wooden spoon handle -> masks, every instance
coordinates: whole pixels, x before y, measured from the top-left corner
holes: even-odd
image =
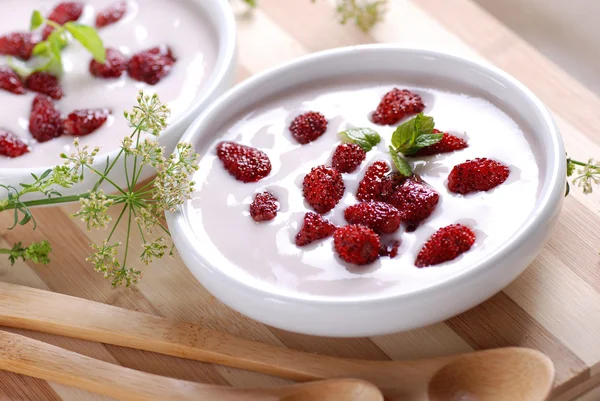
[[[228,401],[240,399],[227,393],[230,390],[223,388],[223,395],[219,386],[202,385],[154,375],[137,371],[84,356],[49,344],[16,334],[0,331],[0,369],[76,387],[125,401],[155,400],[160,401],[196,401],[200,399]]]
[[[163,318],[56,293],[0,282],[0,325],[33,330],[155,352],[168,355],[245,369],[300,381],[337,377],[358,377],[368,366],[368,362],[341,359],[304,353],[245,340],[226,334],[202,328],[192,324],[173,321]]]

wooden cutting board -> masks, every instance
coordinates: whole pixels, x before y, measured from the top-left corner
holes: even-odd
[[[136,288],[115,290],[84,261],[89,251],[88,242],[102,240],[104,232],[87,232],[82,224],[69,217],[77,206],[35,210],[39,228],[33,233],[30,228],[6,231],[11,218],[6,214],[0,216],[0,246],[49,238],[54,245],[53,261],[47,268],[18,262],[13,268],[5,259],[0,260],[0,280],[45,289],[199,324],[246,338],[301,350],[346,357],[388,359],[413,358],[513,345],[537,348],[553,358],[557,370],[554,400],[570,401],[600,383],[600,205],[598,195],[584,195],[575,188],[566,200],[560,220],[544,250],[524,274],[502,292],[476,308],[443,323],[411,332],[373,338],[339,340],[298,335],[267,327],[233,312],[211,296],[194,279],[177,256],[151,266],[132,266],[142,269],[145,275]],[[239,80],[304,54],[339,46],[377,42],[399,43],[408,47],[433,49],[488,61],[509,72],[527,85],[552,109],[571,155],[584,160],[600,153],[600,99],[469,0],[391,0],[387,19],[368,35],[351,26],[340,26],[336,23],[331,2],[321,0],[313,4],[308,0],[259,0],[260,8],[251,14],[238,13],[239,39]],[[284,382],[272,377],[133,350],[29,332],[30,336],[103,360],[154,373],[189,380],[237,386],[272,386]],[[0,372],[0,400],[107,400],[102,397],[60,385]]]

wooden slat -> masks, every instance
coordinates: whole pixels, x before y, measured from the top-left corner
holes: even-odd
[[[448,321],[418,330],[368,339],[326,339],[299,335],[270,328],[248,319],[224,306],[198,284],[177,256],[148,267],[134,261],[132,266],[144,271],[143,279],[136,288],[115,290],[83,260],[89,252],[88,244],[104,238],[105,232],[86,231],[84,225],[68,216],[77,210],[77,205],[35,210],[39,228],[32,232],[29,227],[6,231],[10,216],[0,214],[0,247],[16,241],[29,242],[49,237],[54,245],[53,261],[47,268],[19,262],[11,268],[5,259],[0,259],[0,280],[59,292],[194,323],[250,339],[280,346],[338,356],[374,359],[415,358],[510,345],[530,346],[546,352],[556,364],[557,377],[554,395],[557,401],[570,401],[600,382],[600,269],[598,265],[600,192],[590,196],[574,189],[564,208],[556,229],[542,253],[522,276],[500,293],[481,305]],[[553,111],[570,154],[583,159],[600,153],[600,99],[470,0],[390,0],[387,19],[367,35],[352,25],[340,26],[335,21],[334,0],[260,0],[261,7],[251,14],[237,9],[239,56],[238,81],[304,54],[339,46],[378,42],[396,43],[408,47],[434,49],[496,64],[527,84]],[[238,386],[273,386],[286,381],[267,376],[142,352],[35,333],[18,332],[100,359],[146,371],[184,379]],[[0,400],[84,400],[105,401],[109,399],[62,386],[0,372]],[[140,241],[133,236],[132,252],[140,252]],[[117,238],[123,240],[125,232],[117,232]]]

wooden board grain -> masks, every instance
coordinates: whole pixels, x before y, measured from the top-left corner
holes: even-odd
[[[599,194],[585,195],[574,189],[565,204],[557,227],[543,251],[524,274],[502,292],[481,305],[448,321],[415,331],[373,338],[351,339],[328,339],[305,336],[270,328],[250,320],[222,305],[197,283],[177,256],[149,267],[136,266],[144,271],[144,277],[134,289],[114,289],[85,262],[89,242],[104,238],[102,232],[88,232],[81,223],[70,218],[77,206],[35,210],[39,226],[37,231],[23,228],[7,231],[8,216],[0,214],[0,247],[16,241],[28,242],[51,238],[55,249],[52,265],[44,267],[21,263],[11,267],[4,259],[0,259],[0,280],[45,289],[199,324],[249,339],[311,352],[358,358],[395,359],[448,354],[476,349],[513,345],[534,347],[548,354],[556,365],[557,375],[553,400],[570,401],[600,383],[600,235]],[[387,20],[367,35],[350,25],[336,25],[332,0],[322,0],[313,4],[307,0],[260,0],[261,7],[253,14],[238,12],[239,80],[304,54],[339,46],[378,42],[396,43],[409,47],[434,49],[490,62],[504,69],[525,83],[553,110],[570,154],[581,159],[600,154],[600,99],[484,11],[469,0],[391,0]],[[284,380],[224,367],[208,365],[139,351],[34,333],[25,334],[93,357],[145,371],[188,380],[237,386],[275,386]],[[76,389],[0,372],[0,400],[109,400]]]

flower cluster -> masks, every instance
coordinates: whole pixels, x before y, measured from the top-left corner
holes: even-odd
[[[584,194],[589,194],[593,192],[593,185],[597,185],[600,184],[600,162],[596,162],[592,159],[589,159],[587,163],[568,158],[567,161],[567,176],[570,177],[576,174],[577,175],[572,181],[573,184],[581,188]],[[570,188],[567,182],[567,188],[566,195],[568,195]]]
[[[158,143],[158,136],[167,126],[170,110],[162,103],[157,95],[148,96],[140,92],[133,110],[124,114],[134,132],[123,139],[120,151],[112,160],[108,158],[104,170],[99,171],[93,163],[101,149],[81,146],[78,140],[74,140],[74,151],[71,155],[61,154],[66,163],[47,171],[40,177],[34,176],[35,182],[31,184],[22,184],[20,189],[0,185],[8,191],[8,198],[0,200],[0,211],[9,209],[16,210],[15,224],[25,224],[33,219],[29,206],[79,201],[80,209],[72,215],[86,224],[87,229],[105,229],[109,234],[100,244],[90,244],[93,252],[87,259],[96,270],[112,281],[113,286],[123,285],[128,286],[137,282],[142,272],[131,266],[132,246],[130,239],[134,231],[139,232],[142,244],[138,259],[145,265],[172,253],[173,247],[168,242],[170,234],[162,221],[165,211],[173,211],[187,200],[195,188],[191,177],[198,168],[198,156],[191,145],[183,143],[178,144],[174,153],[167,157],[164,148]],[[91,173],[97,180],[89,192],[72,196],[62,196],[55,188],[69,188],[87,178],[85,172]],[[47,248],[31,244],[29,253],[19,245],[17,256],[35,260],[44,261],[41,251],[50,247]],[[119,186],[111,176],[111,172],[118,161],[125,165],[126,186]],[[47,198],[31,201],[22,201],[20,197],[29,192],[43,193]],[[140,183],[142,169],[152,169],[156,176],[147,183]],[[124,242],[113,241],[116,230],[121,224],[127,229]],[[120,210],[114,220],[109,211],[113,208]],[[106,187],[113,194],[105,194]]]

